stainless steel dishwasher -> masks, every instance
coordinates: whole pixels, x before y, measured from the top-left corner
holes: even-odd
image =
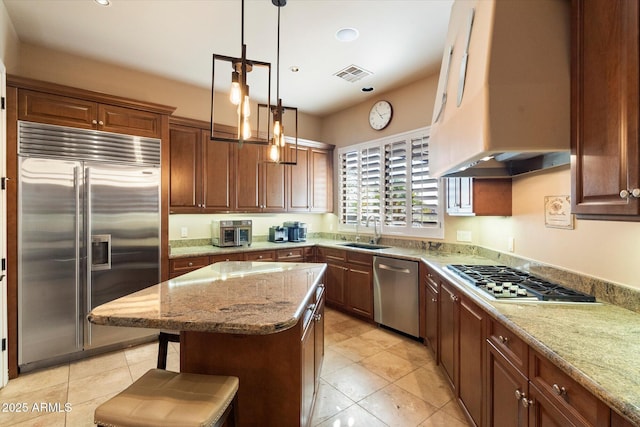
[[[415,337],[419,337],[419,308],[418,263],[414,261],[409,261],[386,257],[374,256],[374,320],[380,324]]]

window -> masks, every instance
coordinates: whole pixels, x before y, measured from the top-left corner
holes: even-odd
[[[372,219],[377,220],[384,234],[396,234],[443,238],[441,199],[439,181],[429,176],[428,145],[429,133],[427,128],[418,131],[339,149],[340,169],[340,225],[346,229],[353,229],[366,224]]]

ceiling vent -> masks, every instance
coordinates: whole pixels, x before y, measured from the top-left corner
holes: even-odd
[[[374,74],[362,68],[355,65],[351,65],[333,74],[342,79],[352,83],[362,79],[363,78]]]

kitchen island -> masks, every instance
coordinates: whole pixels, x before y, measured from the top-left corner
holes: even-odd
[[[239,419],[236,424],[240,426],[261,425],[308,425],[311,418],[324,351],[324,287],[321,282],[327,265],[314,263],[290,263],[229,261],[213,264],[97,307],[89,315],[90,322],[102,325],[138,327],[180,331],[180,371],[185,372],[236,376],[241,379],[238,394]]]

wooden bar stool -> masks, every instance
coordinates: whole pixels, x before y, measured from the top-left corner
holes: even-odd
[[[160,331],[158,339],[158,348],[157,369],[166,369],[168,350],[168,342],[180,342],[180,334],[174,332]]]
[[[129,387],[101,405],[94,411],[94,423],[99,426],[120,427],[160,427],[165,426],[196,427],[220,427],[228,420],[228,426],[234,427],[237,419],[237,393],[239,382],[238,377],[180,373],[156,369],[151,369]]]

